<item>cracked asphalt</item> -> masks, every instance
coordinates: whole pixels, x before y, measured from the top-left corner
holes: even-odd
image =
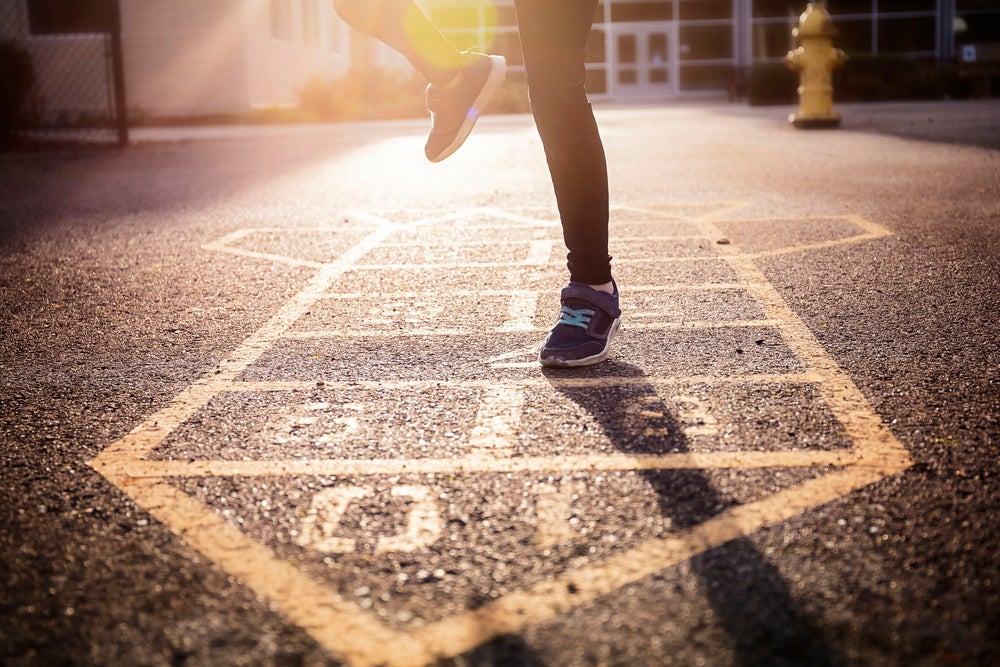
[[[564,278],[559,230],[540,144],[528,116],[486,116],[463,150],[439,166],[423,161],[424,121],[257,128],[141,130],[129,149],[0,154],[0,661],[5,665],[991,665],[1000,662],[1000,488],[1000,259],[1000,102],[984,101],[842,105],[843,128],[809,133],[786,125],[787,109],[701,103],[596,107],[612,173],[612,251],[626,315],[609,361],[590,370],[544,371],[533,362]]]

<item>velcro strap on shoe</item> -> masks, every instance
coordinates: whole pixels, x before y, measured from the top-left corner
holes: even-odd
[[[613,320],[618,319],[622,314],[616,298],[612,295],[589,287],[581,283],[571,282],[563,288],[560,295],[562,301],[573,300],[583,301],[596,307],[605,313]]]

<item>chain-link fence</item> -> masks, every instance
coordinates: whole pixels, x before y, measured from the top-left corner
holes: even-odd
[[[128,135],[125,106],[120,23],[118,0],[0,0],[0,145],[32,145],[40,143],[60,143],[106,145],[127,143]]]

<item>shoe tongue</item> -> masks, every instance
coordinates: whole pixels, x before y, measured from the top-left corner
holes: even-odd
[[[573,310],[592,310],[596,311],[597,307],[593,304],[587,301],[581,299],[577,299],[568,299],[563,301],[562,305]]]

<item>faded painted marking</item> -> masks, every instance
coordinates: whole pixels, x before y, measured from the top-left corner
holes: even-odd
[[[162,479],[131,479],[113,474],[98,463],[96,468],[141,507],[208,559],[274,603],[289,620],[304,629],[322,645],[353,665],[374,665],[384,661],[385,647],[391,643],[393,650],[408,654],[415,664],[421,664],[431,659],[425,646],[393,631],[321,582],[300,571],[294,564],[281,559],[268,548],[252,539],[214,512]]]
[[[588,388],[615,386],[659,386],[757,384],[785,384],[792,385],[817,383],[822,378],[817,374],[808,371],[792,373],[726,375],[702,375],[650,377],[616,376],[593,378],[546,377],[526,376],[506,381],[516,386],[533,387]],[[221,383],[217,391],[234,393],[247,392],[276,392],[294,391],[359,389],[396,391],[406,391],[439,388],[455,388],[476,389],[493,387],[504,380],[489,379],[450,380],[409,380],[381,381],[369,380],[347,381],[246,381]]]
[[[741,291],[746,292],[747,283],[690,283],[688,284],[675,284],[659,286],[655,285],[628,285],[628,293],[652,292],[699,291]],[[458,298],[481,297],[526,297],[532,295],[537,298],[539,292],[534,290],[512,289],[497,289],[465,290],[457,289],[448,291],[448,296]],[[329,300],[355,301],[373,297],[371,292],[328,292],[315,297],[316,299]],[[421,291],[395,291],[385,295],[399,299],[440,298],[442,292],[433,290]]]
[[[718,423],[711,411],[711,405],[696,396],[684,394],[671,397],[673,402],[677,403],[680,420],[687,425],[683,427],[684,434],[689,437],[704,436],[718,436]]]
[[[615,471],[668,469],[701,469],[836,466],[857,464],[861,462],[852,451],[844,450],[825,451],[723,452],[689,452],[651,455],[610,454],[498,457],[486,449],[486,455],[478,453],[463,457],[406,459],[305,459],[250,461],[205,460],[185,461],[136,460],[118,467],[121,474],[132,477],[218,477],[303,475],[350,476],[420,474],[443,474],[556,472]]]
[[[706,521],[667,538],[650,540],[636,548],[598,563],[573,569],[521,591],[513,592],[474,610],[432,623],[409,634],[406,638],[428,648],[437,658],[461,654],[497,636],[516,633],[529,626],[545,622],[580,605],[591,601],[727,542],[746,536],[765,526],[777,524],[901,471],[900,467],[879,468],[855,467],[845,471],[834,472],[777,493],[760,501],[734,507]],[[421,664],[406,655],[407,646],[385,646],[385,662],[398,667]]]
[[[500,262],[443,262],[431,264],[407,263],[381,263],[359,264],[352,268],[358,271],[401,271],[419,269],[452,270],[463,269],[494,268],[524,268],[525,261],[507,262]],[[624,265],[701,262],[719,262],[720,258],[715,255],[704,255],[702,256],[669,256],[641,259],[628,259],[616,260],[615,264]],[[756,255],[747,255],[751,258]]]
[[[851,379],[827,353],[813,334],[788,305],[759,268],[741,252],[737,245],[720,246],[720,251],[738,274],[749,284],[751,292],[769,318],[782,320],[785,324],[779,330],[785,343],[807,367],[822,378],[817,387],[833,414],[841,423],[854,444],[854,449],[860,464],[907,468],[913,463],[908,453],[882,421]],[[882,236],[890,236],[889,230],[869,222],[865,226],[872,233],[879,231]],[[707,235],[720,233],[709,220],[705,219],[702,224]]]
[[[296,542],[300,546],[324,553],[353,553],[358,548],[356,539],[338,535],[341,523],[352,502],[368,497],[374,493],[373,489],[355,486],[339,486],[322,490],[313,497],[311,508],[302,520]],[[412,552],[432,545],[441,536],[442,526],[435,499],[427,486],[393,486],[391,493],[394,497],[407,498],[411,500],[404,531],[396,535],[381,536],[376,540],[375,553],[400,552]]]
[[[225,360],[183,391],[167,406],[142,423],[127,436],[108,447],[90,463],[106,471],[131,459],[140,459],[158,446],[166,436],[195,413],[247,368],[261,357],[273,340],[279,338],[313,305],[316,296],[323,293],[355,262],[385,239],[396,227],[385,221],[382,226],[371,233],[334,262],[324,265],[302,290],[281,307],[262,327],[252,334]]]
[[[443,529],[436,501],[430,487],[410,485],[412,486],[394,486],[391,492],[393,496],[408,498],[413,502],[407,514],[407,523],[403,533],[393,536],[380,537],[376,546],[376,553],[397,552],[413,552],[431,546],[439,539]]]
[[[541,549],[548,549],[570,541],[577,536],[576,519],[572,515],[572,503],[585,489],[581,482],[563,482],[559,484],[537,484],[534,490],[535,503],[536,531],[534,537],[534,544]]]
[[[381,330],[334,330],[300,331],[286,333],[281,338],[292,340],[300,340],[365,337],[378,338],[437,337],[471,336],[482,335],[486,330],[498,333],[523,332],[548,332],[548,328],[533,326],[535,299],[520,298],[512,301],[509,317],[501,326],[491,329],[480,328],[472,329],[451,328],[427,329],[409,329],[397,331]],[[647,331],[693,329],[715,329],[765,327],[775,328],[783,325],[781,321],[764,319],[749,320],[652,322],[628,323],[629,331]],[[529,307],[533,310],[530,316],[526,314]]]
[[[482,396],[481,401],[469,439],[469,447],[473,455],[483,455],[497,457],[508,457],[513,454],[524,401],[524,391],[519,387],[500,385],[486,388]]]
[[[288,230],[283,230],[271,228],[245,229],[235,231],[215,241],[207,243],[201,246],[205,249],[239,256],[297,266],[319,268],[323,265],[317,262],[274,254],[248,250],[235,247],[232,245],[244,239],[259,233],[280,233]]]
[[[550,227],[556,229],[560,229],[560,225],[558,221],[558,213],[550,209],[539,207],[533,209],[545,216],[540,218],[514,213],[510,211],[502,209],[487,207],[475,209],[477,215],[488,215],[509,222],[523,223],[533,227]],[[533,210],[532,207],[518,207],[522,210]],[[496,224],[482,226],[486,227],[495,228]]]
[[[499,329],[500,332],[528,331],[537,330],[533,323],[536,313],[538,298],[538,293],[532,292],[519,292],[510,296],[507,319]]]
[[[263,595],[324,646],[352,665],[418,665],[462,653],[498,635],[517,632],[730,540],[780,522],[905,469],[912,462],[906,452],[853,384],[753,262],[764,254],[744,253],[734,244],[718,246],[716,257],[659,259],[654,261],[724,261],[733,267],[778,330],[791,350],[808,369],[807,373],[714,378],[636,378],[631,382],[668,387],[697,381],[705,384],[785,381],[813,383],[852,441],[851,452],[722,452],[643,456],[500,458],[475,455],[459,460],[295,461],[148,461],[143,459],[162,439],[221,391],[276,391],[338,386],[359,388],[363,383],[237,383],[234,379],[265,352],[318,297],[327,294],[335,279],[386,238],[389,223],[385,224],[333,264],[323,264],[310,284],[214,370],[182,392],[176,400],[96,457],[90,464],[194,548]],[[568,571],[473,610],[426,625],[409,634],[394,631],[279,558],[212,511],[169,484],[166,477],[224,475],[380,475],[414,473],[515,472],[730,467],[783,466],[847,466],[760,500],[728,509],[716,517],[667,538],[650,540],[604,561]],[[410,493],[413,510],[403,533],[415,545],[434,534],[425,495]],[[739,203],[697,217],[658,212],[656,218],[696,221],[707,238],[719,238],[712,221],[734,213]],[[835,241],[796,246],[797,251],[854,243],[886,235],[888,230],[858,218],[863,234]],[[608,384],[606,377],[562,381],[563,386],[596,387]],[[476,214],[475,208],[435,218],[439,222]],[[638,416],[656,420],[655,409],[649,406]],[[433,268],[498,265],[433,265]],[[553,514],[567,511],[552,505]],[[371,384],[386,390],[386,382]],[[431,224],[430,218],[413,225]]]
[[[528,254],[523,263],[526,266],[547,266],[550,262],[553,244],[551,240],[532,240],[530,246]]]
[[[326,553],[350,553],[356,551],[356,539],[336,535],[343,517],[352,501],[366,497],[372,492],[368,489],[354,486],[339,486],[320,491],[313,498],[311,508],[301,522],[300,532],[296,540],[297,545]]]

